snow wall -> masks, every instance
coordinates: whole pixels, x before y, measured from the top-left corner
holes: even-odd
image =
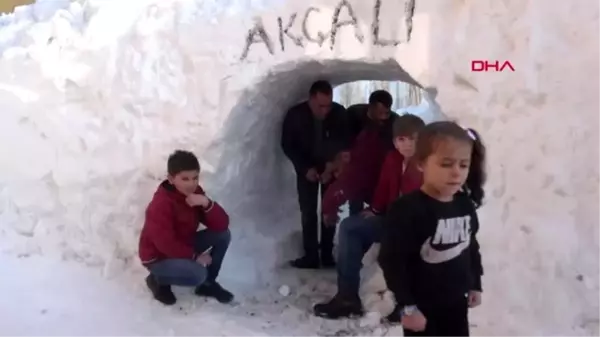
[[[472,313],[490,334],[598,334],[598,3],[594,1],[523,0],[433,1],[418,0],[224,1],[102,1],[69,4],[65,1],[45,1],[0,18],[0,145],[0,226],[2,252],[21,256],[56,255],[106,269],[107,274],[138,268],[137,239],[145,207],[165,171],[166,156],[176,148],[192,149],[201,159],[203,185],[232,215],[233,246],[224,265],[223,278],[253,286],[265,286],[276,276],[278,266],[299,253],[299,217],[292,169],[279,147],[280,125],[287,107],[305,98],[310,82],[322,77],[336,84],[358,80],[400,80],[430,88],[430,107],[438,118],[443,114],[481,132],[489,149],[488,201],[481,211],[485,298],[483,306]],[[471,72],[471,60],[508,61],[516,70]]]

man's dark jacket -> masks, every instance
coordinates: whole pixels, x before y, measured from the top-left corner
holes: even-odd
[[[336,154],[343,150],[347,150],[350,146],[351,138],[347,115],[344,106],[334,102],[331,110],[322,123],[322,147],[323,158],[319,158],[315,154],[317,150],[315,147],[316,138],[315,129],[315,119],[309,107],[308,102],[303,102],[289,109],[283,121],[281,143],[282,148],[285,154],[291,161],[296,171],[299,176],[305,176],[307,171],[311,168],[315,168],[321,173],[324,169],[326,162],[332,160]]]

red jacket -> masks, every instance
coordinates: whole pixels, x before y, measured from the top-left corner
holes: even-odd
[[[378,183],[370,206],[372,211],[377,214],[384,213],[389,205],[401,195],[409,193],[420,188],[422,184],[422,174],[414,163],[409,162],[404,174],[402,170],[404,158],[398,151],[394,150],[389,152],[386,157],[380,174]]]
[[[365,129],[359,134],[351,151],[350,158],[350,162],[344,170],[339,178],[332,183],[326,190],[322,202],[322,214],[329,215],[337,214],[339,207],[349,200],[362,200],[367,201],[372,198],[387,150],[385,141],[382,137],[379,129],[375,127],[370,127]]]
[[[144,265],[164,258],[177,258],[192,259],[196,255],[193,247],[194,239],[200,223],[207,227],[207,229],[215,231],[226,231],[229,224],[229,217],[220,205],[212,200],[207,208],[189,206],[185,201],[186,197],[175,189],[168,181],[164,181],[159,186],[146,210],[146,215],[139,242],[139,257]],[[198,185],[196,193],[204,194],[203,189]]]

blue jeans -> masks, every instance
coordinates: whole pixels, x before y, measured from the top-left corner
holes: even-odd
[[[365,219],[361,214],[351,216],[343,220],[339,226],[338,240],[337,261],[338,293],[350,296],[354,296],[358,295],[360,284],[360,271],[362,267],[362,259],[373,243],[379,242],[383,226],[383,218],[378,216],[373,216]]]
[[[166,259],[155,262],[147,266],[152,275],[160,285],[167,285],[188,286],[195,287],[207,282],[211,283],[215,281],[219,273],[225,255],[231,240],[231,235],[229,230],[221,232],[216,232],[207,230],[197,232],[194,242],[194,249],[197,254],[200,254],[212,246],[211,254],[212,262],[207,268],[192,259]]]

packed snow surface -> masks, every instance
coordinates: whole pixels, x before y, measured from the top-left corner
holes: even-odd
[[[310,316],[310,306],[335,292],[333,272],[292,271],[284,267],[284,261],[299,254],[299,217],[293,172],[279,147],[280,124],[286,108],[305,98],[309,83],[323,77],[336,84],[360,80],[400,80],[426,88],[426,119],[452,118],[481,132],[489,149],[488,201],[480,213],[482,228],[480,236],[484,261],[484,303],[470,315],[474,334],[514,335],[551,334],[598,334],[598,46],[598,3],[594,1],[525,0],[435,1],[416,0],[413,12],[408,0],[357,1],[323,0],[204,1],[100,0],[84,1],[49,0],[16,9],[14,13],[0,17],[0,236],[3,300],[0,332],[10,334],[273,334],[368,335],[399,334],[401,330],[376,324],[390,299],[372,297],[382,286],[381,274],[372,262],[364,269],[366,302],[373,310],[362,320],[326,321]],[[144,271],[136,257],[137,239],[146,205],[165,172],[166,157],[177,147],[194,151],[201,158],[203,186],[231,213],[234,240],[222,271],[222,283],[237,292],[238,304],[229,308],[193,297],[187,289],[178,289],[179,305],[165,309],[152,301],[143,286]],[[471,73],[472,59],[509,60],[516,71]],[[345,26],[328,35],[338,5],[348,3],[356,17],[356,27]],[[245,49],[252,28],[263,27],[271,42],[257,42]],[[400,44],[381,47],[371,29],[378,23],[380,39],[401,39]],[[284,30],[294,12],[298,21],[286,33],[278,28],[279,16]],[[350,20],[348,6],[342,7],[339,21]],[[398,19],[406,11],[413,21]],[[326,39],[321,43],[315,41],[319,31]],[[289,35],[303,38],[300,47]],[[377,22],[375,6],[381,3]],[[411,30],[410,42],[402,39]],[[364,262],[374,261],[371,252]]]

